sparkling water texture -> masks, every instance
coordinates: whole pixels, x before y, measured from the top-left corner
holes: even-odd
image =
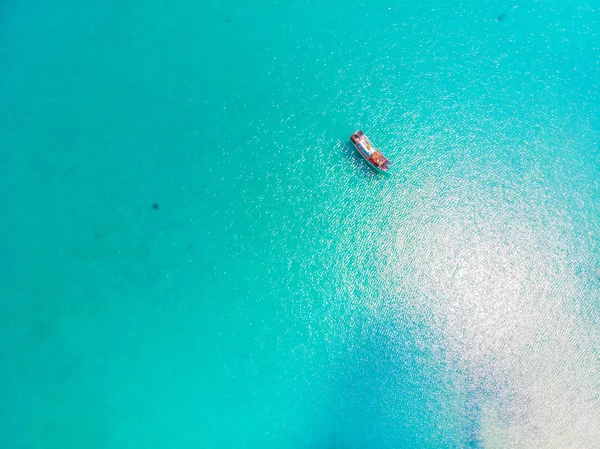
[[[145,1],[5,0],[0,6],[0,437],[7,449],[154,448],[378,448],[591,449],[600,447],[600,10],[599,1],[281,1],[150,0]],[[347,138],[361,128],[393,163],[390,176],[377,175],[352,149]]]

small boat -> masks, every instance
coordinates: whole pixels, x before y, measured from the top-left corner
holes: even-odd
[[[382,153],[373,146],[367,137],[360,130],[351,135],[350,140],[357,150],[373,168],[382,173],[388,173],[390,162]]]

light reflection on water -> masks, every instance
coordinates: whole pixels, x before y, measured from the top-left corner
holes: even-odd
[[[469,391],[484,392],[476,398],[479,414],[479,439],[485,448],[535,448],[594,447],[600,440],[600,371],[598,361],[599,341],[593,325],[580,313],[582,308],[598,299],[597,282],[581,275],[574,260],[582,258],[579,234],[573,231],[573,218],[568,216],[568,204],[552,203],[557,207],[539,206],[543,196],[533,187],[520,202],[510,202],[510,191],[501,192],[509,201],[493,194],[478,196],[468,190],[440,192],[440,187],[432,183],[420,192],[421,201],[404,220],[398,220],[394,243],[387,251],[388,255],[384,278],[402,279],[394,288],[399,292],[414,291],[413,313],[426,317],[446,357],[456,383]]]

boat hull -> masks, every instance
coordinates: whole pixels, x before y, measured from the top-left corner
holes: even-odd
[[[372,162],[367,154],[365,154],[352,140],[351,142],[355,149],[365,160],[372,168],[381,173],[388,174],[389,174],[389,171],[384,170],[379,167]]]

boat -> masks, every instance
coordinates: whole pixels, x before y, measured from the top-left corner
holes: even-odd
[[[383,173],[388,173],[389,167],[391,163],[382,153],[373,146],[365,134],[359,130],[350,136],[350,140],[356,149],[364,158],[369,164],[372,167],[376,170]]]

